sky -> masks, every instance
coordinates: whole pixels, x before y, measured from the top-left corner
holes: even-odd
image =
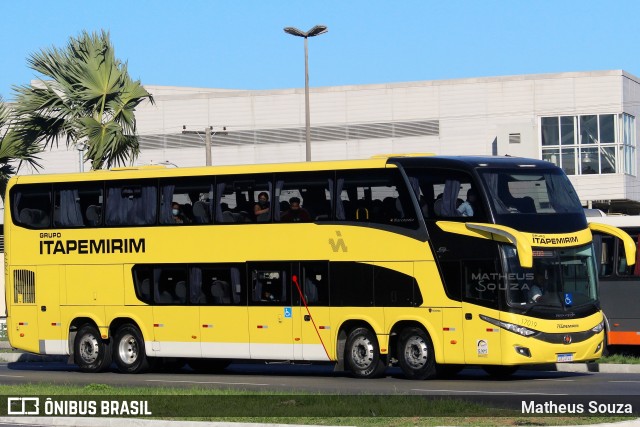
[[[42,49],[65,46],[69,39],[84,30],[90,32],[109,31],[118,59],[128,62],[129,75],[147,85],[156,85],[238,89],[275,89],[304,87],[304,39],[284,33],[283,27],[293,26],[305,31],[318,24],[327,25],[328,33],[309,39],[310,87],[386,83],[528,74],[622,69],[640,77],[640,56],[638,52],[640,29],[640,1],[594,0],[314,0],[298,1],[266,0],[154,0],[67,1],[0,0],[0,52],[2,60],[0,75],[0,94],[6,102],[13,100],[13,86],[26,85],[38,77],[27,65],[27,57]]]

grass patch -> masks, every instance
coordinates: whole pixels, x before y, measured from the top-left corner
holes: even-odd
[[[640,364],[640,358],[636,355],[631,355],[622,353],[624,354],[615,354],[603,357],[597,360],[596,363],[611,364]]]
[[[35,396],[50,397],[54,400],[108,400],[120,397],[130,400],[148,400],[155,416],[145,417],[178,420],[296,424],[370,426],[428,426],[445,425],[468,426],[521,426],[536,425],[541,426],[589,424],[630,420],[634,417],[593,417],[527,416],[515,409],[508,409],[442,396],[391,395],[381,396],[363,395],[359,396],[280,393],[258,393],[246,391],[196,388],[191,389],[160,387],[116,387],[104,384],[93,384],[85,386],[44,384],[3,385],[3,394],[10,396]],[[182,416],[182,414],[195,414],[195,416]],[[0,407],[7,403],[0,400]]]

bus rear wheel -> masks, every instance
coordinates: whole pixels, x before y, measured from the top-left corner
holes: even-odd
[[[138,373],[146,371],[149,367],[149,362],[145,353],[145,345],[141,334],[137,327],[130,324],[125,324],[118,329],[115,335],[114,346],[114,358],[120,372],[125,373]]]
[[[428,334],[420,328],[412,327],[403,330],[400,335],[398,343],[398,352],[397,350],[399,364],[406,377],[410,379],[422,380],[432,378],[437,375],[434,347]]]
[[[385,370],[385,366],[381,358],[377,339],[374,333],[370,329],[363,327],[355,329],[349,333],[346,343],[345,354],[346,365],[355,377],[362,378],[375,378],[381,376]]]
[[[97,328],[88,324],[84,324],[77,332],[74,342],[74,361],[79,367],[82,372],[100,372],[106,369],[110,366],[112,359],[110,344],[102,339],[100,333]]]

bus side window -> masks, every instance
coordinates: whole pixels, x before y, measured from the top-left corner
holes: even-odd
[[[405,170],[409,178],[411,189],[418,199],[422,216],[427,220],[439,220],[443,218],[450,218],[459,221],[486,221],[486,216],[479,188],[466,173],[450,170],[430,169],[430,170],[407,168]]]
[[[329,306],[329,274],[327,262],[307,262],[302,264],[302,279],[299,283],[302,289],[307,305],[312,306]],[[299,290],[295,289],[292,291],[297,294]]]
[[[51,225],[51,206],[52,202],[51,195],[51,185],[17,185],[12,190],[12,195],[11,199],[13,203],[12,214],[14,221],[17,223],[30,228],[49,228]]]
[[[610,276],[614,273],[614,256],[616,240],[615,237],[598,234],[594,234],[594,246],[596,250],[596,255],[600,251],[599,259],[597,259],[599,271],[599,276],[603,277]]]
[[[373,266],[368,264],[355,262],[331,262],[330,267],[330,305],[334,307],[369,307],[374,305]]]
[[[61,184],[54,185],[54,205],[53,222],[54,227],[62,228],[81,227],[87,226],[92,227],[101,225],[101,206],[103,202],[103,182],[89,182],[87,183]]]
[[[276,199],[274,205],[274,221],[295,222],[326,221],[332,218],[332,204],[331,195],[333,191],[334,173],[322,171],[320,172],[286,173],[276,175],[276,184],[275,189]],[[298,216],[296,210],[291,211],[290,202],[294,198],[300,199],[299,208],[305,213]]]
[[[134,266],[133,271],[133,279],[135,291],[136,295],[140,301],[150,304],[154,303],[153,302],[153,295],[152,288],[153,278],[152,269],[147,266]]]
[[[154,225],[156,222],[157,200],[157,188],[155,184],[155,180],[141,180],[132,182],[120,181],[110,182],[107,188],[105,215],[104,221],[106,226],[135,225]]]
[[[391,269],[379,266],[374,266],[375,305],[379,307],[383,306],[394,307],[410,307],[422,304],[422,299],[418,288],[413,277]]]
[[[213,192],[213,183],[211,179],[182,178],[180,179],[166,179],[161,181],[160,186],[160,223],[169,225],[182,224],[209,224],[212,222]],[[180,206],[180,211],[176,217],[172,212],[174,202]],[[178,218],[183,218],[182,222],[177,221]]]
[[[214,205],[215,223],[248,223],[253,222],[264,223],[271,222],[274,203],[273,194],[272,174],[257,174],[255,175],[229,176],[219,176],[216,181],[216,197]],[[267,200],[260,207],[260,197],[264,192]]]
[[[254,263],[250,265],[251,277],[251,296],[250,300],[252,305],[277,305],[275,306],[290,305],[291,300],[290,293],[292,277],[290,273],[290,265],[283,263]]]
[[[622,276],[634,276],[635,271],[635,265],[631,266],[628,266],[626,260],[626,256],[622,240],[616,239],[618,241],[617,256],[617,275]]]
[[[160,304],[178,305],[187,303],[187,276],[186,267],[178,267],[166,265],[154,268],[154,301]]]
[[[383,170],[349,171],[340,171],[337,175],[336,219],[340,220],[386,224],[414,229],[418,228],[418,222],[415,210],[411,201],[410,190],[405,183],[398,169],[384,169]]]
[[[243,297],[243,279],[242,277],[244,269],[237,266],[233,266],[218,264],[212,265],[203,265],[201,269],[199,267],[200,274],[199,278],[194,272],[195,268],[191,269],[190,277],[191,283],[191,300],[195,303],[209,305],[243,305],[245,300]]]

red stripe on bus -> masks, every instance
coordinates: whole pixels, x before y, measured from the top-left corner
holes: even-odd
[[[608,335],[608,345],[640,345],[640,332],[636,331],[620,332],[610,331]]]

